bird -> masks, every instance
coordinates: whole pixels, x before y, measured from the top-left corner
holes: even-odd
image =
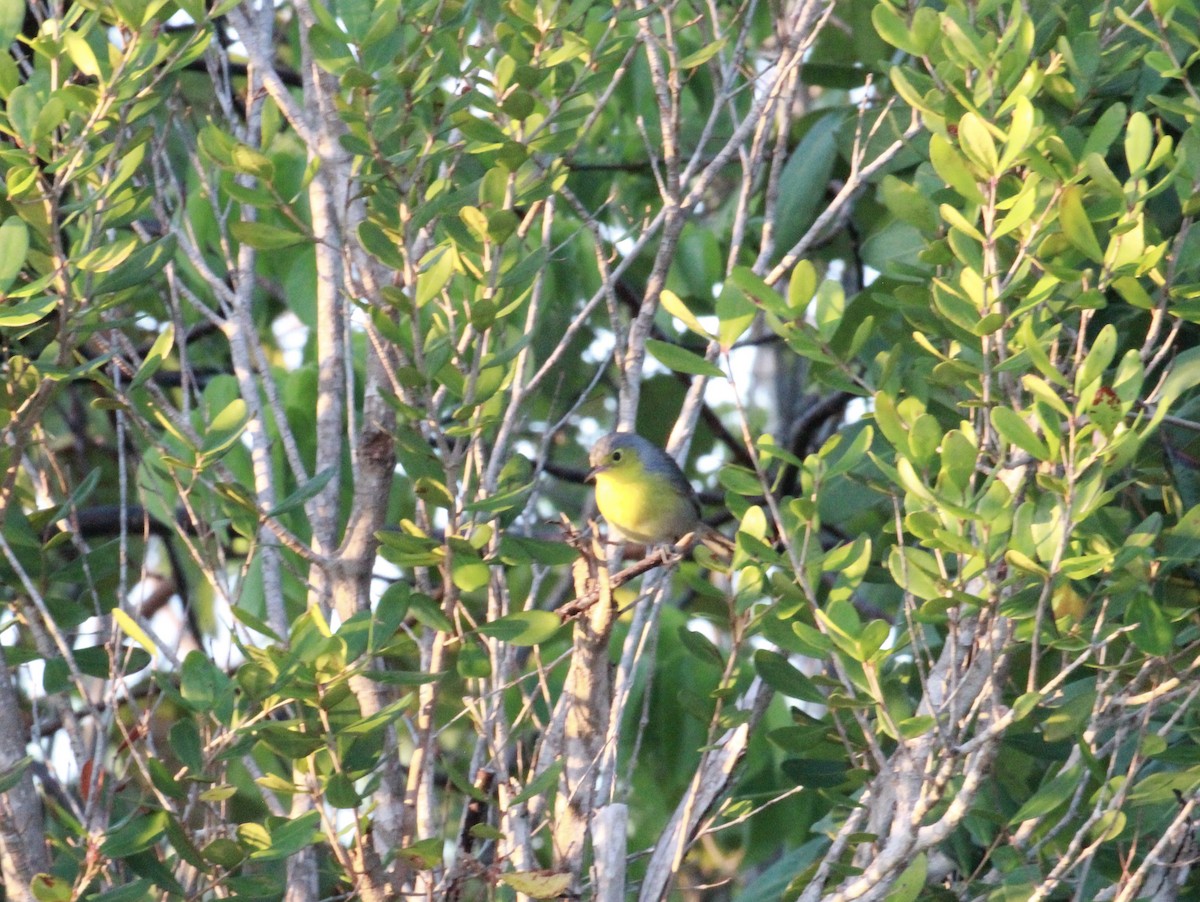
[[[597,507],[618,538],[647,545],[676,544],[691,534],[724,559],[732,557],[734,542],[702,521],[700,504],[694,489],[672,457],[649,440],[633,432],[614,432],[600,438],[590,450],[588,481],[594,481]]]

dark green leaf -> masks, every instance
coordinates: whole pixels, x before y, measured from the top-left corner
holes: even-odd
[[[154,897],[152,890],[153,883],[147,879],[138,879],[103,893],[95,893],[84,896],[85,902],[140,902]],[[181,886],[178,891],[181,895],[184,891]],[[165,889],[170,888],[158,884]]]
[[[1174,643],[1174,632],[1160,605],[1149,594],[1139,593],[1130,603],[1125,615],[1125,623],[1133,626],[1130,636],[1131,640],[1144,652],[1151,655],[1162,656],[1170,652]]]
[[[652,356],[669,369],[678,372],[715,378],[724,378],[724,372],[718,367],[704,358],[681,347],[653,339],[647,339],[645,348]]]
[[[339,472],[339,468],[335,465],[327,468],[309,480],[273,509],[267,513],[266,517],[278,517],[300,508],[309,500],[319,494],[330,481]]]
[[[201,748],[201,742],[198,730],[192,719],[185,718],[177,721],[171,728],[169,735],[170,746],[175,755],[187,766],[194,777],[203,774],[203,758]]]
[[[712,641],[701,633],[688,629],[685,624],[678,628],[677,634],[684,648],[693,656],[715,667],[720,668],[724,667],[724,659],[720,651]]]
[[[134,252],[121,266],[109,273],[94,286],[93,293],[99,295],[111,293],[147,283],[162,270],[173,257],[176,249],[176,239],[174,235],[168,235],[163,238],[147,245]]]
[[[25,756],[9,767],[0,772],[0,794],[7,792],[19,783],[32,761],[31,756]]]
[[[225,838],[217,838],[203,848],[202,853],[205,859],[221,867],[232,868],[241,863],[245,858],[247,853],[243,846],[231,839]]]
[[[517,805],[535,796],[547,794],[556,783],[564,765],[563,759],[559,758],[527,784],[510,802],[510,806]]]
[[[109,832],[99,851],[108,858],[122,858],[150,847],[162,836],[166,829],[168,815],[163,811],[156,811],[150,814],[138,816]]]
[[[786,656],[766,649],[761,649],[754,654],[755,669],[768,685],[782,694],[811,703],[826,704],[828,700],[808,677],[787,660]]]

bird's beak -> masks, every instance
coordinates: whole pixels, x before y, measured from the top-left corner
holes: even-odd
[[[593,482],[599,473],[607,469],[604,465],[599,465],[594,467],[590,470],[585,478],[585,482]]]

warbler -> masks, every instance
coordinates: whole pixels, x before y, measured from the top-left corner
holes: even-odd
[[[692,533],[709,548],[726,558],[732,555],[733,541],[702,522],[699,501],[692,486],[671,456],[651,442],[635,433],[622,432],[605,435],[591,449],[589,460],[592,468],[586,479],[595,482],[596,505],[612,530],[625,540],[650,545],[675,543]]]

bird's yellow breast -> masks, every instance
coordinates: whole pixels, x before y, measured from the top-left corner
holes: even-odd
[[[638,464],[598,472],[596,476],[596,503],[605,520],[626,539],[647,544],[673,542],[698,527],[698,515],[690,497],[680,494],[668,479],[656,477]]]

